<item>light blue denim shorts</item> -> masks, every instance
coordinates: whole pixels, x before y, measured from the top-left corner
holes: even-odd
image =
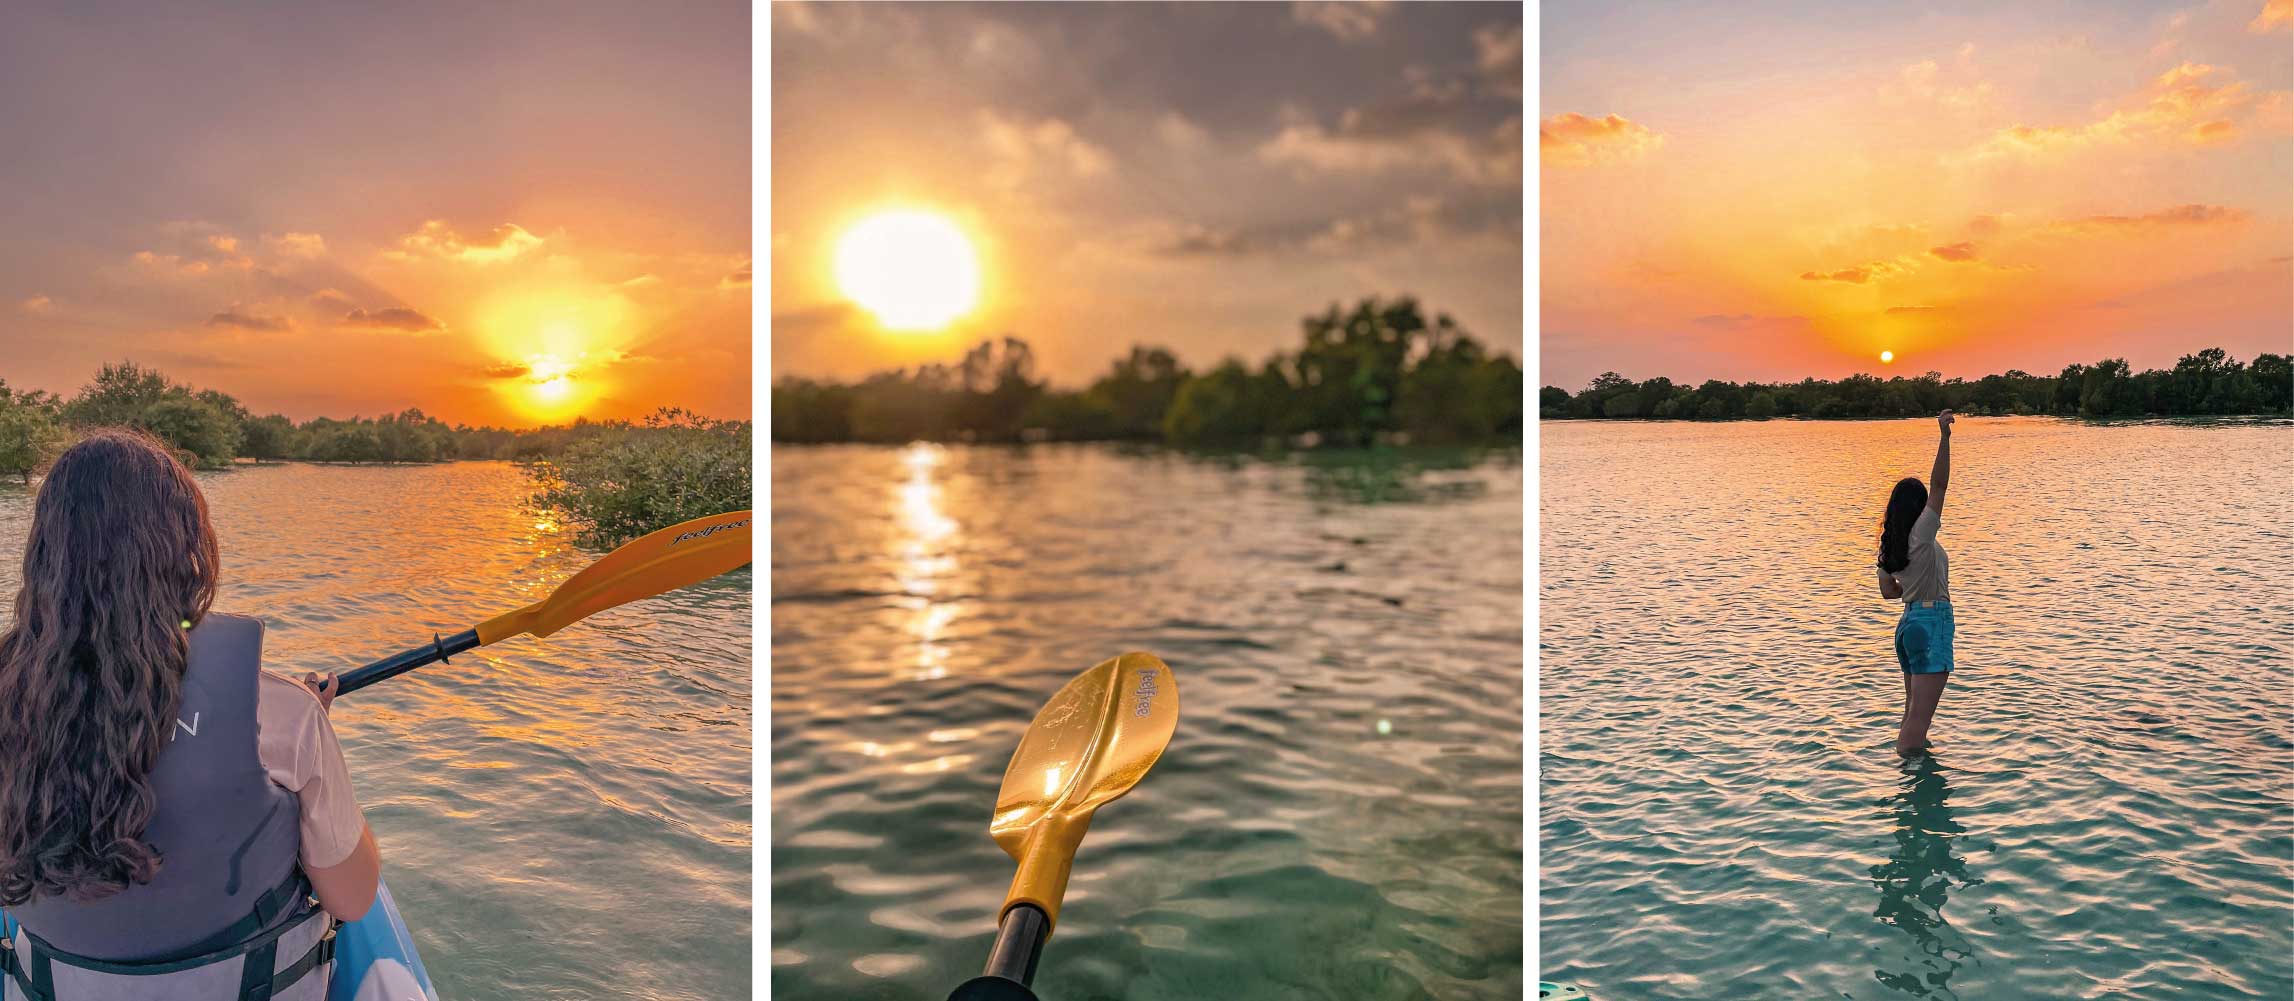
[[[1951,603],[1940,601],[1916,601],[1907,603],[1895,631],[1895,649],[1902,672],[1909,674],[1929,674],[1948,673],[1953,670],[1954,619]]]

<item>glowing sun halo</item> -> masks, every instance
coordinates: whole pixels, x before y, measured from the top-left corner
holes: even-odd
[[[1893,352],[1888,350],[1884,350],[1880,353],[1879,358],[1882,363],[1892,363],[1894,356]]]
[[[873,314],[887,330],[926,331],[941,329],[973,309],[977,303],[980,283],[979,265],[970,241],[956,225],[942,216],[928,212],[903,210],[878,213],[853,226],[839,241],[835,256],[835,274],[843,295]]]

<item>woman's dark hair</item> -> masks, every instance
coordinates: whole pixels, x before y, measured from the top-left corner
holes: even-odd
[[[1902,571],[1909,564],[1909,534],[1928,501],[1928,490],[1918,477],[1906,477],[1895,485],[1886,506],[1882,527],[1878,567],[1891,574]]]
[[[215,598],[219,549],[203,498],[188,470],[161,444],[137,432],[106,430],[69,447],[54,463],[38,489],[11,626],[0,637],[0,906],[13,906],[35,897],[98,899],[155,877],[163,860],[143,836],[158,807],[150,777],[178,704],[189,652],[188,627],[202,620]]]

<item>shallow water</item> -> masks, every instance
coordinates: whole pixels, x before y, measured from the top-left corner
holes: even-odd
[[[1036,986],[1063,1001],[1230,998],[1513,999],[1521,996],[1522,481],[1518,450],[1480,457],[1416,452],[1269,460],[1075,446],[1022,448],[777,448],[773,461],[771,983],[777,999],[939,998],[981,969],[1013,865],[985,833],[1005,763],[1038,707],[1072,675],[1126,649],[1153,651],[1173,666],[1183,709],[1174,743],[1136,791],[1100,811],[1082,851]]]
[[[630,998],[687,1001],[745,996],[750,980],[751,570],[742,569],[708,584],[598,614],[545,640],[514,638],[344,697],[332,711],[359,798],[383,851],[385,874],[441,995],[451,1001]],[[527,506],[520,470],[502,462],[414,467],[262,466],[199,475],[222,544],[224,586],[216,607],[265,620],[267,667],[286,672],[344,670],[539,598],[594,559]],[[31,496],[13,484],[0,488],[0,596],[16,592]]]
[[[1934,724],[1935,758],[1905,766],[1892,753],[1903,690],[1890,645],[1896,605],[1877,596],[1872,565],[1880,509],[1897,477],[1929,474],[1934,422],[1673,424],[1553,422],[1541,426],[1541,972],[1603,998],[2285,998],[2294,994],[2294,685],[2289,684],[2294,568],[2294,424],[2092,424],[2045,419],[1961,419],[1940,542],[1949,555],[1958,663]]]

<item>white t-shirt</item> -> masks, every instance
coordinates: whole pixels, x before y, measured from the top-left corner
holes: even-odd
[[[1880,577],[1893,579],[1901,591],[1901,597],[1906,602],[1931,600],[1948,601],[1947,572],[1947,556],[1935,540],[1940,526],[1940,513],[1932,507],[1923,508],[1909,532],[1907,566],[1892,575],[1883,569],[1879,571]]]
[[[346,762],[328,716],[313,693],[300,683],[265,669],[259,679],[257,715],[259,757],[272,782],[297,794],[300,803],[301,859],[306,867],[329,868],[346,860],[360,842],[366,823],[353,791]]]

